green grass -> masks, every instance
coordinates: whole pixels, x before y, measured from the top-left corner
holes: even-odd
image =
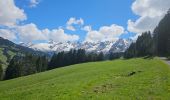
[[[5,100],[90,100],[132,100],[169,100],[170,96],[170,67],[166,64],[158,59],[143,59],[137,58],[139,59],[121,60],[110,61],[90,63],[80,64],[53,70],[37,74],[19,78],[0,82],[0,99]],[[129,74],[135,71],[135,74],[131,75]]]

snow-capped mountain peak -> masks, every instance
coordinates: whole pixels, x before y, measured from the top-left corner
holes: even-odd
[[[55,42],[52,40],[51,40],[47,43],[42,43],[27,45],[29,44],[23,44],[25,43],[19,44],[25,46],[26,46],[33,49],[38,51],[49,52],[54,52],[69,51],[71,49],[84,49],[88,52],[101,52],[105,53],[114,52],[114,53],[119,52],[124,52],[129,46],[132,42],[132,40],[130,39],[119,39],[116,41],[111,41],[95,42]]]

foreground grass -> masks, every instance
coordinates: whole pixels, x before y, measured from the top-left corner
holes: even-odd
[[[120,60],[110,61],[80,64],[53,70],[37,74],[19,78],[11,80],[5,81],[0,82],[0,99],[5,100],[64,100],[87,100],[91,99],[102,100],[108,100],[119,99],[126,100],[130,99],[131,100],[135,99],[140,100],[146,99],[167,100],[170,98],[170,69],[168,65],[157,59],[152,59],[150,60],[146,59],[142,59],[138,58],[140,59]]]

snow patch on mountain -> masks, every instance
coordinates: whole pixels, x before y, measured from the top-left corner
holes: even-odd
[[[119,52],[123,52],[129,47],[132,42],[132,40],[130,39],[119,39],[116,41],[112,41],[96,42],[56,42],[52,41],[52,40],[47,43],[29,44],[31,43],[27,44],[21,43],[20,45],[28,47],[33,49],[37,51],[50,52],[54,52],[69,51],[71,49],[84,49],[88,52],[100,52],[107,53],[112,52],[114,53]]]

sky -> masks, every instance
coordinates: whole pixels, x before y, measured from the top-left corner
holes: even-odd
[[[58,42],[73,41],[71,42],[82,41],[94,42],[101,41],[115,41],[120,38],[130,38],[135,39],[145,31],[153,31],[154,29],[170,7],[170,0],[166,0],[166,2],[162,2],[162,0],[0,0],[0,37],[8,39],[16,43],[24,42],[25,43],[45,43],[51,40]]]

